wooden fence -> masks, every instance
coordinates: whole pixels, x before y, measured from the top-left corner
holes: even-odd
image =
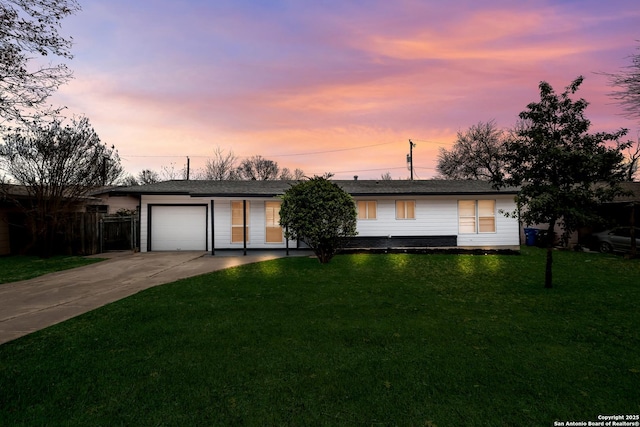
[[[54,237],[54,246],[53,254],[72,255],[89,255],[116,250],[136,250],[139,246],[139,223],[136,216],[107,216],[103,213],[93,212],[74,212],[64,216]],[[37,253],[37,249],[34,245],[34,241],[30,232],[25,215],[20,213],[13,213],[9,225],[10,252],[15,255],[20,254]]]

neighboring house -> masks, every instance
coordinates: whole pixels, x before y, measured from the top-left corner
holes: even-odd
[[[24,235],[25,223],[24,216],[20,208],[19,203],[27,203],[29,199],[28,192],[24,186],[1,183],[0,186],[0,256],[10,255],[18,252],[14,248],[17,244],[12,244],[12,240],[18,240],[18,235],[22,241],[22,235]]]
[[[100,226],[100,219],[106,215],[116,214],[120,210],[135,212],[138,207],[139,197],[112,197],[106,193],[107,189],[93,191],[87,196],[67,206],[67,219],[63,237],[56,242],[55,252],[66,253],[91,254],[100,250],[101,246],[98,240],[101,233]],[[7,184],[0,184],[0,256],[27,253],[32,249],[33,240],[25,211],[31,209],[33,205],[33,196],[27,187],[21,185]]]
[[[339,186],[352,195],[356,202],[358,214],[357,229],[359,235],[348,244],[352,248],[415,248],[438,247],[480,249],[504,249],[517,250],[520,244],[518,219],[502,214],[516,211],[515,189],[494,190],[489,183],[480,181],[401,181],[333,180]],[[279,222],[280,197],[295,181],[167,181],[158,183],[112,190],[110,196],[135,196],[139,198],[140,214],[140,251],[195,250],[214,251],[218,249],[281,249],[302,247],[301,242],[285,241]]]
[[[592,235],[593,233],[618,226],[628,226],[640,224],[638,218],[640,215],[640,182],[622,182],[621,186],[627,194],[615,197],[613,201],[601,204],[597,211],[603,220],[602,224],[588,224],[576,231],[572,232],[566,244],[568,248],[577,245],[594,248]],[[545,232],[548,228],[548,224],[536,224],[530,225],[522,224],[521,231],[521,238],[524,242],[525,235],[524,228],[533,228]],[[554,230],[556,234],[556,238],[562,234],[563,230],[560,224],[556,224]]]
[[[138,210],[139,198],[135,196],[113,193],[121,187],[116,186],[112,186],[94,190],[88,193],[95,199],[87,203],[87,210],[103,213],[109,215],[116,215],[122,212],[134,212]]]

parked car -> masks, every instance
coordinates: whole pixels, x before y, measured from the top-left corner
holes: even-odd
[[[631,227],[619,227],[609,230],[608,230],[593,234],[595,240],[595,244],[599,251],[604,253],[615,252],[613,251],[625,252],[629,251],[631,246]],[[640,248],[640,228],[635,227],[635,238],[637,247]]]

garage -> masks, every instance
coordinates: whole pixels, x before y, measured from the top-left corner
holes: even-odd
[[[198,250],[207,251],[207,205],[149,205],[149,212],[150,238],[149,245],[149,250],[154,251]]]

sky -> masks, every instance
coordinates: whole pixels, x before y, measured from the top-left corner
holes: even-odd
[[[142,170],[183,169],[189,156],[192,174],[202,167],[218,148],[242,158],[259,155],[277,162],[280,167],[301,168],[308,176],[332,173],[336,179],[378,179],[388,171],[394,179],[408,179],[407,158],[410,138],[416,145],[413,151],[415,179],[431,179],[436,173],[438,148],[450,148],[458,133],[479,122],[494,120],[500,128],[512,127],[527,104],[539,100],[538,84],[545,80],[559,93],[581,74],[586,78],[577,95],[591,102],[585,113],[592,123],[592,131],[614,131],[624,126],[636,140],[640,122],[623,117],[621,108],[607,95],[613,90],[603,72],[617,72],[629,65],[640,44],[640,3],[636,0],[529,0],[370,1],[366,0],[79,0],[83,10],[63,21],[61,33],[74,38],[73,59],[66,62],[74,73],[74,79],[59,89],[50,102],[67,107],[66,116],[86,115],[104,143],[116,146],[126,172],[135,175]]]

